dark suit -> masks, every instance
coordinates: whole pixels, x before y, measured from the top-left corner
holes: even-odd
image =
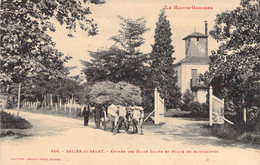
[[[88,106],[85,105],[83,110],[82,115],[84,118],[84,126],[88,126],[89,116],[90,111],[90,107],[87,105]]]

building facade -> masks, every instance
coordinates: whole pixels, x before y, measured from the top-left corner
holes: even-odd
[[[207,90],[207,86],[203,84],[205,83],[199,81],[198,76],[200,74],[204,74],[208,69],[210,60],[208,56],[208,40],[207,23],[205,20],[205,32],[204,34],[197,32],[195,32],[182,39],[185,40],[185,58],[181,60],[173,66],[175,66],[175,72],[177,73],[178,79],[177,85],[180,87],[182,95],[187,89],[189,90],[193,93],[195,100],[201,103],[202,103],[206,102]]]

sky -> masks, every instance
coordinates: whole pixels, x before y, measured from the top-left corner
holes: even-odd
[[[70,66],[76,66],[77,68],[71,71],[71,75],[76,75],[81,73],[82,66],[80,60],[88,61],[90,60],[89,51],[95,51],[99,49],[104,49],[114,44],[109,38],[118,34],[120,20],[118,16],[121,16],[127,18],[136,19],[144,16],[146,20],[146,27],[151,29],[143,36],[146,40],[141,48],[141,52],[146,53],[151,52],[152,48],[151,46],[154,42],[154,33],[156,25],[161,9],[167,7],[167,8],[176,6],[183,7],[190,7],[194,6],[199,7],[213,7],[213,10],[185,9],[167,9],[166,12],[167,18],[170,22],[172,35],[172,44],[174,47],[175,52],[172,56],[177,59],[173,62],[177,62],[185,57],[185,44],[183,38],[195,31],[197,32],[204,33],[204,21],[208,20],[208,31],[210,31],[214,25],[214,21],[217,14],[228,10],[232,10],[239,6],[240,0],[106,0],[106,3],[101,5],[91,5],[92,14],[88,16],[94,19],[98,26],[99,34],[95,36],[88,36],[86,32],[78,29],[73,38],[67,37],[68,31],[66,31],[64,26],[56,25],[56,32],[50,34],[53,38],[54,42],[56,42],[56,48],[63,53],[72,57],[72,59],[65,65]],[[209,52],[217,49],[218,43],[213,38],[209,37]]]

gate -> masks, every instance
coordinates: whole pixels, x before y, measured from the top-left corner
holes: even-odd
[[[209,91],[209,125],[212,126],[214,124],[224,124],[224,120],[225,121],[231,124],[235,124],[234,123],[228,120],[224,117],[224,100],[222,100],[217,97],[213,95],[213,91],[212,86],[210,86]]]
[[[154,106],[155,118],[154,123],[157,124],[163,124],[165,122],[164,119],[164,114],[166,110],[164,103],[164,99],[161,98],[159,93],[158,92],[157,88],[155,88],[154,95]]]

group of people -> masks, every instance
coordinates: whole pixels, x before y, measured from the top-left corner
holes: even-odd
[[[135,106],[131,107],[127,107],[111,104],[106,110],[103,123],[104,125],[108,122],[111,121],[112,123],[112,130],[114,129],[114,125],[117,129],[120,129],[120,127],[123,121],[127,123],[128,126],[126,130],[128,130],[129,126],[129,121],[133,121],[131,122],[133,125],[133,132],[138,132],[139,130],[141,135],[142,133],[142,127],[144,116],[144,112],[142,107]],[[88,126],[89,118],[91,109],[90,105],[83,105],[81,110],[83,118],[84,118],[84,126]],[[105,130],[105,125],[104,128]]]

